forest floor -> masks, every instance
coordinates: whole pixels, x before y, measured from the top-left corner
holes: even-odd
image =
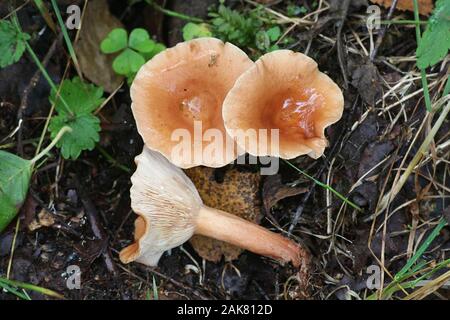
[[[101,122],[100,140],[92,151],[83,151],[77,160],[65,160],[55,148],[33,174],[28,194],[18,216],[0,235],[0,276],[54,290],[69,299],[161,299],[318,299],[419,298],[449,299],[449,286],[438,288],[449,279],[450,229],[444,222],[450,223],[450,121],[445,120],[428,149],[398,192],[394,192],[396,185],[432,128],[439,114],[429,113],[425,106],[420,73],[415,64],[416,35],[414,25],[402,24],[383,25],[371,33],[366,28],[368,2],[364,1],[303,1],[299,6],[290,1],[267,1],[268,5],[257,10],[262,21],[261,30],[279,26],[282,35],[276,42],[276,46],[305,53],[317,61],[320,70],[326,73],[344,90],[345,108],[342,119],[327,130],[329,145],[322,158],[299,157],[290,162],[346,197],[361,210],[356,209],[281,160],[279,175],[270,178],[262,176],[258,197],[262,204],[260,224],[277,232],[283,231],[310,250],[313,262],[307,288],[298,283],[295,268],[245,251],[234,261],[209,262],[202,259],[189,242],[164,254],[156,269],[133,263],[124,266],[118,259],[119,251],[132,242],[135,216],[130,207],[130,177],[135,170],[134,157],[142,151],[143,143],[137,131],[130,107],[129,85],[111,80],[107,103],[97,112]],[[50,87],[26,52],[17,63],[0,70],[0,148],[28,159],[32,158],[51,111]],[[110,1],[98,18],[82,22],[92,29],[101,28],[111,14],[128,30],[139,27],[144,28],[158,41],[170,47],[183,40],[182,29],[187,21],[162,12],[144,1]],[[77,75],[62,37],[55,34],[32,1],[17,1],[15,11],[24,31],[33,35],[29,42],[55,84]],[[210,0],[186,1],[158,1],[167,9],[208,21],[208,8],[218,2]],[[442,95],[449,59],[426,71],[433,104]],[[227,5],[249,19],[256,19],[252,13],[259,7],[254,1],[227,1]],[[72,265],[80,266],[82,288],[73,291],[67,287],[68,269]],[[254,59],[263,54],[267,44],[239,46]],[[236,165],[231,164],[214,172],[219,184]],[[394,11],[391,20],[413,20],[413,12]],[[65,6],[76,3],[85,11],[84,1],[57,1],[65,18]],[[1,1],[0,18],[8,17],[12,10]],[[49,299],[46,295],[27,289],[31,299]],[[91,73],[110,75],[93,62]],[[0,299],[17,299],[14,295],[0,290]],[[238,170],[251,171],[257,166],[246,165]],[[68,32],[76,45],[76,29]],[[95,62],[97,52],[83,58]],[[376,282],[384,284],[384,290],[376,290]],[[371,41],[377,50],[372,57]],[[381,13],[384,17],[388,11],[382,7]],[[46,134],[44,146],[51,141]],[[432,242],[422,246],[429,236]],[[386,194],[389,202],[381,201]],[[82,63],[83,74],[87,66]]]

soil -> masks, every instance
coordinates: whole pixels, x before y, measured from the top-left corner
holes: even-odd
[[[440,217],[449,218],[449,147],[437,151],[412,174],[386,211],[374,218],[381,196],[390,189],[395,175],[407,166],[425,137],[423,132],[413,141],[427,112],[421,92],[390,108],[397,101],[422,87],[412,59],[416,47],[414,27],[390,25],[374,60],[370,60],[360,45],[369,48],[368,32],[361,23],[361,16],[366,14],[367,2],[351,1],[346,9],[344,1],[330,1],[331,8],[317,16],[317,22],[309,28],[297,27],[290,34],[295,40],[288,48],[301,52],[306,51],[343,90],[345,101],[344,118],[327,130],[329,145],[323,157],[315,161],[307,157],[299,157],[291,162],[319,180],[327,183],[362,208],[362,212],[355,210],[281,161],[277,179],[263,177],[260,195],[264,207],[261,225],[274,229],[277,225],[310,250],[313,261],[307,290],[296,282],[296,269],[245,251],[232,263],[223,259],[216,263],[201,260],[189,242],[163,255],[157,268],[151,268],[135,263],[124,265],[118,259],[119,251],[132,242],[135,216],[130,207],[130,177],[135,169],[134,157],[142,151],[143,143],[137,131],[130,107],[129,87],[125,84],[101,111],[101,140],[94,150],[85,152],[75,161],[64,160],[55,148],[47,161],[33,175],[28,196],[18,215],[19,225],[15,219],[0,235],[0,276],[4,277],[10,268],[9,278],[54,290],[68,299],[153,299],[156,283],[159,299],[336,299],[363,298],[371,292],[367,289],[368,267],[381,265],[386,269],[385,282],[404,266],[412,251],[428,236]],[[0,148],[27,158],[32,158],[50,108],[48,84],[40,74],[34,79],[37,67],[26,53],[19,62],[0,70]],[[121,21],[128,30],[141,26],[169,47],[181,41],[181,28],[186,22],[163,14],[142,1],[130,6],[124,1],[108,1],[111,13]],[[55,41],[56,47],[45,66],[55,84],[61,82],[68,59],[63,40],[50,30],[38,10],[28,3],[17,11],[23,30],[35,34],[30,43],[42,61]],[[422,256],[424,260],[438,262],[450,257],[450,230],[447,225]],[[170,9],[193,16],[205,17],[212,0],[190,1],[158,1]],[[429,83],[438,82],[431,90],[432,97],[439,96],[448,63],[430,71]],[[81,272],[81,289],[67,288],[68,266],[79,265]],[[449,140],[450,123],[447,119],[436,135],[435,146]],[[268,1],[274,10],[285,10],[287,1]],[[253,7],[246,1],[227,1],[234,8]],[[440,289],[428,298],[450,297],[447,289]],[[217,181],[237,164],[216,170]],[[46,296],[29,290],[31,299],[52,299]],[[394,15],[413,20],[412,13],[395,11]],[[10,10],[3,2],[0,6],[0,16],[5,17]],[[13,295],[0,291],[0,299],[17,299]],[[82,7],[82,1],[57,1],[61,7],[76,2]],[[11,136],[21,118],[23,122],[20,130]],[[305,7],[311,8],[314,1],[304,1]],[[69,67],[69,75],[76,75],[75,68]],[[245,168],[255,171],[255,165]],[[433,122],[424,124],[429,129]],[[415,81],[407,77],[414,74]],[[389,92],[397,83],[401,85]]]

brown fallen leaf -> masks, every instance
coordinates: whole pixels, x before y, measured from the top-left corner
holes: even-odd
[[[432,11],[434,7],[433,0],[418,0],[419,10],[420,14],[425,15],[429,15]],[[414,12],[414,7],[413,0],[399,0],[397,4],[396,9],[405,11],[405,10]],[[386,8],[390,8],[392,4],[393,0],[369,0],[373,3],[375,3],[383,6]]]
[[[307,188],[297,187],[293,187],[283,184],[281,180],[281,175],[278,175],[267,176],[264,182],[262,194],[264,205],[265,212],[268,214],[270,213],[270,209],[275,205],[281,200],[290,197],[295,196],[299,194],[307,192],[308,190]]]
[[[350,60],[349,66],[351,70],[352,74],[352,84],[358,91],[364,101],[371,106],[375,105],[376,100],[381,96],[382,88],[379,73],[377,68],[371,61],[367,60],[359,60],[361,61],[356,60]]]
[[[223,182],[216,182],[214,173],[215,169],[206,167],[195,167],[184,171],[190,177],[197,189],[204,203],[208,206],[229,212],[250,221],[258,222],[260,218],[260,198],[259,194],[260,184],[260,175],[257,173],[245,172],[241,172],[234,168],[226,171]],[[242,252],[244,250],[224,242],[202,236],[196,235],[190,241],[196,252],[203,258],[209,261],[218,262],[223,255],[226,261],[236,260]]]
[[[123,27],[122,23],[110,13],[108,5],[106,0],[97,0],[93,1],[89,1],[85,10],[83,21],[78,40],[75,45],[75,51],[79,61],[81,70],[85,77],[97,85],[102,87],[106,92],[111,93],[122,83],[123,77],[118,76],[112,68],[112,65],[115,55],[105,55],[100,50],[100,44],[110,31],[116,28]]]
[[[30,231],[34,231],[42,227],[48,227],[52,226],[55,222],[55,220],[52,214],[49,213],[44,209],[39,212],[37,219],[32,220],[28,225],[29,232]]]

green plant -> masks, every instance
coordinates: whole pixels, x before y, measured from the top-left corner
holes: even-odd
[[[158,289],[155,278],[153,275],[152,284],[153,297],[152,297],[150,289],[147,290],[146,296],[146,300],[159,300]]]
[[[58,22],[59,25],[65,41],[70,55],[77,71],[81,73],[78,60],[77,58],[71,41],[65,24],[61,15],[60,11],[56,2],[56,0],[51,0],[52,6],[55,12]]]
[[[84,83],[79,77],[75,77],[71,80],[64,80],[60,87],[58,95],[56,90],[52,90],[49,100],[55,107],[57,115],[51,118],[49,125],[49,129],[52,138],[55,138],[61,128],[65,126],[71,127],[72,131],[64,136],[57,144],[61,151],[62,156],[67,159],[77,159],[82,150],[91,150],[95,147],[95,143],[99,141],[100,121],[93,113],[104,101],[103,94],[103,89],[91,84]],[[69,107],[69,112],[64,106],[61,100],[61,96],[65,100]]]
[[[222,1],[215,12],[213,7],[209,10],[210,24],[209,28],[213,36],[232,43],[242,48],[251,52],[253,57],[257,57],[264,53],[279,49],[279,42],[285,45],[291,43],[292,39],[288,37],[281,38],[283,31],[281,27],[275,24],[266,13],[262,6],[258,6],[254,9],[241,12],[233,10],[225,6]]]
[[[34,167],[38,160],[45,156],[66,133],[67,133],[73,130],[68,127],[62,127],[56,135],[52,143],[48,146],[40,153],[30,160],[27,160],[13,154],[0,150],[0,227],[0,233],[7,226],[16,215],[19,209],[24,201],[28,191],[29,183]]]
[[[293,164],[287,160],[283,160],[284,162],[292,168],[305,176],[324,189],[328,190],[334,194],[340,199],[358,211],[360,212],[364,211],[361,208],[349,200],[348,198],[341,194],[329,185],[322,182],[316,179],[315,178],[304,171],[300,169]]]
[[[298,15],[306,13],[308,11],[306,7],[293,4],[289,4],[286,9],[288,17],[289,16],[298,16]]]
[[[281,30],[279,26],[274,26],[266,31],[262,30],[257,33],[255,41],[256,41],[256,46],[261,50],[265,52],[268,52],[279,49],[279,47],[276,43],[279,39],[281,35]]]
[[[212,31],[215,36],[225,41],[227,41],[242,47],[249,47],[251,48],[256,46],[256,34],[263,26],[263,22],[260,18],[261,14],[261,10],[257,9],[242,13],[227,7],[222,3],[221,3],[218,8],[217,12],[209,11],[209,16],[211,19]]]
[[[450,2],[445,0],[438,0],[432,15],[429,20],[423,37],[421,36],[419,16],[418,0],[413,0],[414,6],[414,13],[417,45],[418,45],[416,52],[417,60],[417,66],[420,68],[422,85],[424,92],[424,98],[427,110],[431,112],[432,110],[432,105],[429,92],[425,69],[426,67],[434,65],[445,57],[450,47],[450,22],[449,18],[450,14]]]
[[[31,37],[26,33],[22,32],[16,28],[14,24],[7,20],[1,20],[0,23],[0,68],[3,68],[16,62],[20,59],[24,52],[26,48],[26,41]]]
[[[32,300],[24,289],[30,290],[52,297],[60,299],[65,299],[62,295],[52,290],[31,284],[13,280],[8,279],[0,277],[0,288],[1,288],[13,294],[22,299],[27,300]],[[18,290],[22,288],[22,292]]]
[[[183,39],[186,41],[196,38],[207,37],[211,37],[212,35],[209,24],[203,23],[199,23],[199,24],[191,22],[188,22],[183,28]]]
[[[132,31],[129,36],[126,30],[122,28],[117,28],[112,30],[102,42],[100,47],[102,52],[106,54],[121,53],[114,59],[112,67],[116,73],[127,77],[129,83],[131,83],[141,66],[155,55],[165,49],[165,46],[152,40],[146,30],[141,28],[137,28]]]
[[[414,288],[418,285],[420,281],[430,279],[433,274],[442,269],[450,265],[450,259],[447,259],[433,265],[429,262],[424,261],[420,259],[422,256],[439,234],[442,229],[448,224],[442,217],[437,225],[421,245],[416,252],[407,262],[399,272],[394,276],[393,281],[384,288],[381,294],[374,293],[367,298],[368,300],[381,299],[386,299],[391,298],[397,291],[405,291],[405,289]]]
[[[446,0],[438,0],[432,15],[429,19],[426,29],[422,36],[417,48],[416,54],[417,56],[417,64],[419,68],[424,69],[435,64],[443,59],[447,54],[450,47],[450,1]]]

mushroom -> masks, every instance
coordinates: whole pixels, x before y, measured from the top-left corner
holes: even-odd
[[[317,158],[322,155],[327,144],[324,132],[326,127],[338,121],[342,116],[344,101],[342,93],[338,86],[326,75],[318,70],[317,63],[306,55],[288,50],[278,50],[264,55],[250,68],[241,75],[224,100],[222,111],[226,129],[229,135],[235,139],[238,145],[253,156],[274,156],[289,159],[306,154],[313,158]],[[251,130],[257,131],[255,135],[249,134]]]
[[[130,192],[132,208],[139,216],[135,222],[135,242],[120,252],[120,258],[123,263],[135,261],[151,266],[156,266],[164,251],[171,249],[184,243],[195,234],[202,235],[226,242],[253,252],[285,262],[291,262],[295,266],[302,264],[302,270],[309,260],[307,251],[292,241],[276,233],[271,232],[258,225],[223,211],[211,208],[204,205],[194,185],[181,169],[172,164],[160,154],[145,147],[143,153],[136,157],[137,168],[131,179],[132,185]]]
[[[196,167],[184,170],[185,173],[190,179],[195,186],[204,204],[210,207],[222,210],[252,222],[259,223],[261,219],[261,201],[260,197],[261,181],[261,175],[257,172],[252,172],[240,170],[235,167],[225,169],[220,179],[217,179],[217,169],[201,166]],[[244,250],[225,242],[198,235],[194,235],[190,240],[190,244],[201,258],[217,263],[224,257],[225,261],[231,261],[237,259]]]
[[[139,133],[148,147],[161,153],[173,163],[182,168],[188,168],[199,165],[203,165],[211,167],[221,167],[233,161],[243,152],[238,149],[231,138],[227,136],[223,123],[221,108],[223,100],[237,78],[253,64],[246,54],[236,46],[214,38],[201,38],[181,43],[158,54],[141,67],[135,78],[130,90],[132,102],[131,106]]]

